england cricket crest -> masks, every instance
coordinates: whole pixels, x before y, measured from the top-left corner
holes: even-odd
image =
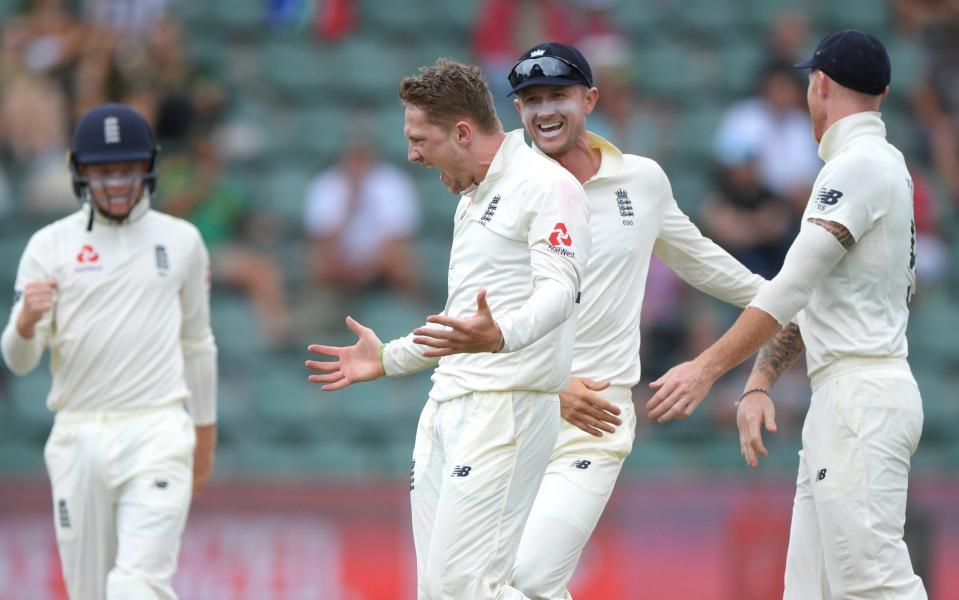
[[[620,216],[622,217],[622,222],[624,226],[631,227],[633,226],[634,209],[627,192],[622,188],[618,188],[615,193],[616,195],[616,200]]]
[[[164,245],[159,244],[155,246],[155,257],[156,267],[159,275],[166,276],[169,270],[169,265],[168,256]]]

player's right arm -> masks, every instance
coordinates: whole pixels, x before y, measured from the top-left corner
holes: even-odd
[[[45,237],[39,233],[33,236],[27,246],[21,259],[15,284],[14,303],[8,323],[0,339],[0,349],[5,362],[12,372],[18,375],[25,375],[38,365],[52,328],[52,309],[56,301],[56,284],[51,271],[47,266]]]

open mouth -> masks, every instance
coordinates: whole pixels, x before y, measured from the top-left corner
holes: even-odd
[[[547,122],[538,124],[537,128],[543,137],[550,138],[559,135],[563,127],[563,121],[556,121],[554,122]]]

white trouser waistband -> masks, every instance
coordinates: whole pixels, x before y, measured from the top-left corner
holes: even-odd
[[[97,410],[93,411],[72,411],[62,410],[57,412],[55,416],[55,423],[109,422],[141,417],[173,410],[184,410],[184,404],[181,400],[157,406],[138,407],[126,409]]]
[[[906,358],[846,357],[835,361],[817,370],[810,375],[811,384],[813,391],[824,384],[840,376],[856,372],[879,370],[899,372],[911,378],[912,374]]]

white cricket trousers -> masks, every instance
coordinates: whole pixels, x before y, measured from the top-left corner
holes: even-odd
[[[81,413],[61,412],[57,414],[45,450],[45,459],[52,486],[55,528],[64,579],[71,600],[176,600],[172,582],[176,567],[181,536],[186,520],[192,492],[192,468],[195,433],[192,420],[180,403],[159,408]]]
[[[635,436],[636,419],[631,390],[629,386],[612,386],[599,394],[621,409],[622,423],[613,434],[605,433],[597,438],[562,420],[558,439],[524,531],[512,575],[512,585],[533,600],[567,600],[571,598],[567,588],[585,546],[606,506],[625,460],[631,452]]]
[[[846,358],[835,362],[816,373],[812,379],[812,399],[802,432],[802,445],[785,575],[785,600],[926,600],[927,595],[920,577],[915,575],[903,537],[910,459],[919,442],[923,420],[920,393],[905,359]]]
[[[558,395],[523,391],[475,393],[444,402],[428,401],[420,417],[414,448],[410,487],[413,531],[417,560],[418,600],[488,600],[523,599],[522,595],[507,584],[524,524],[531,508],[557,437],[560,419]]]

